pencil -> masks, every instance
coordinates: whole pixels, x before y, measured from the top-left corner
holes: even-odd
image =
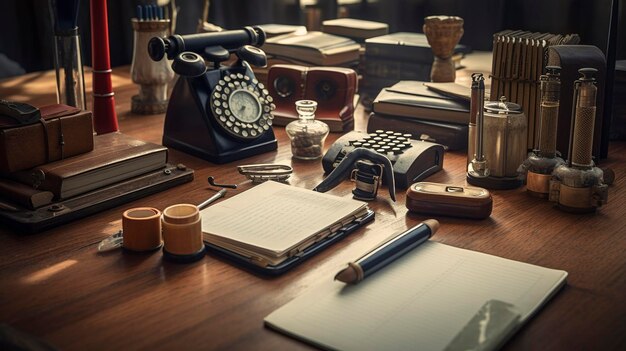
[[[335,280],[350,284],[356,284],[367,277],[403,255],[407,252],[427,241],[439,228],[439,222],[433,219],[429,219],[403,232],[393,236],[354,262],[349,262],[347,267],[336,274]]]

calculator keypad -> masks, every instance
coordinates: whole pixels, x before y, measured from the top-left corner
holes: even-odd
[[[411,134],[406,134],[392,131],[376,130],[375,132],[363,135],[360,139],[354,139],[349,141],[347,145],[344,146],[334,162],[333,167],[336,167],[347,154],[355,149],[360,147],[370,149],[388,157],[391,160],[392,164],[397,160],[398,156],[402,154],[412,147],[411,140]]]

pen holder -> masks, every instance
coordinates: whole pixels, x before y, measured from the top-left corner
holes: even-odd
[[[148,54],[148,43],[151,38],[156,37],[165,37],[169,34],[170,20],[140,20],[133,18],[131,20],[134,33],[134,41],[133,56],[131,68],[131,75],[133,82],[140,85],[139,94],[132,97],[131,112],[139,114],[157,114],[166,112],[168,101],[168,83],[174,78],[174,73],[169,62],[165,57],[160,61],[156,62],[151,59]]]
[[[123,248],[132,251],[141,252],[155,250],[161,247],[163,244],[161,233],[161,213],[158,209],[147,207],[131,208],[124,212],[122,221],[123,229]]]
[[[189,204],[178,204],[169,207],[164,210],[161,218],[163,233],[164,246],[163,253],[165,259],[176,262],[188,263],[196,261],[202,258],[205,253],[205,246],[202,239],[201,219],[197,206]]]

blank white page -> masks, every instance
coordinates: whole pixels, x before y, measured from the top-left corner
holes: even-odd
[[[202,219],[202,230],[205,234],[205,241],[224,240],[237,245],[260,248],[278,254],[286,251],[319,232],[364,208],[367,204],[351,199],[330,195],[271,181],[255,186],[255,187],[207,208],[200,212]]]
[[[522,323],[565,282],[567,272],[536,266],[433,242],[427,242],[355,285],[348,285],[335,281],[330,277],[319,285],[275,311],[265,318],[266,325],[324,348],[346,350],[442,350],[470,320],[488,300],[495,299],[513,304],[521,314]]]

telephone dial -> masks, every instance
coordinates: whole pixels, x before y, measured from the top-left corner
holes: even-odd
[[[163,138],[163,145],[177,149],[216,163],[225,163],[276,149],[277,143],[272,129],[274,104],[273,99],[266,87],[256,79],[250,65],[263,67],[268,63],[265,54],[259,47],[265,42],[265,32],[259,27],[246,27],[242,29],[221,32],[171,36],[167,38],[154,37],[149,41],[148,51],[153,60],[158,61],[167,55],[167,59],[173,59],[172,69],[180,76],[172,91],[165,118]],[[239,58],[235,63],[229,66],[220,64],[230,58],[232,52]]]

